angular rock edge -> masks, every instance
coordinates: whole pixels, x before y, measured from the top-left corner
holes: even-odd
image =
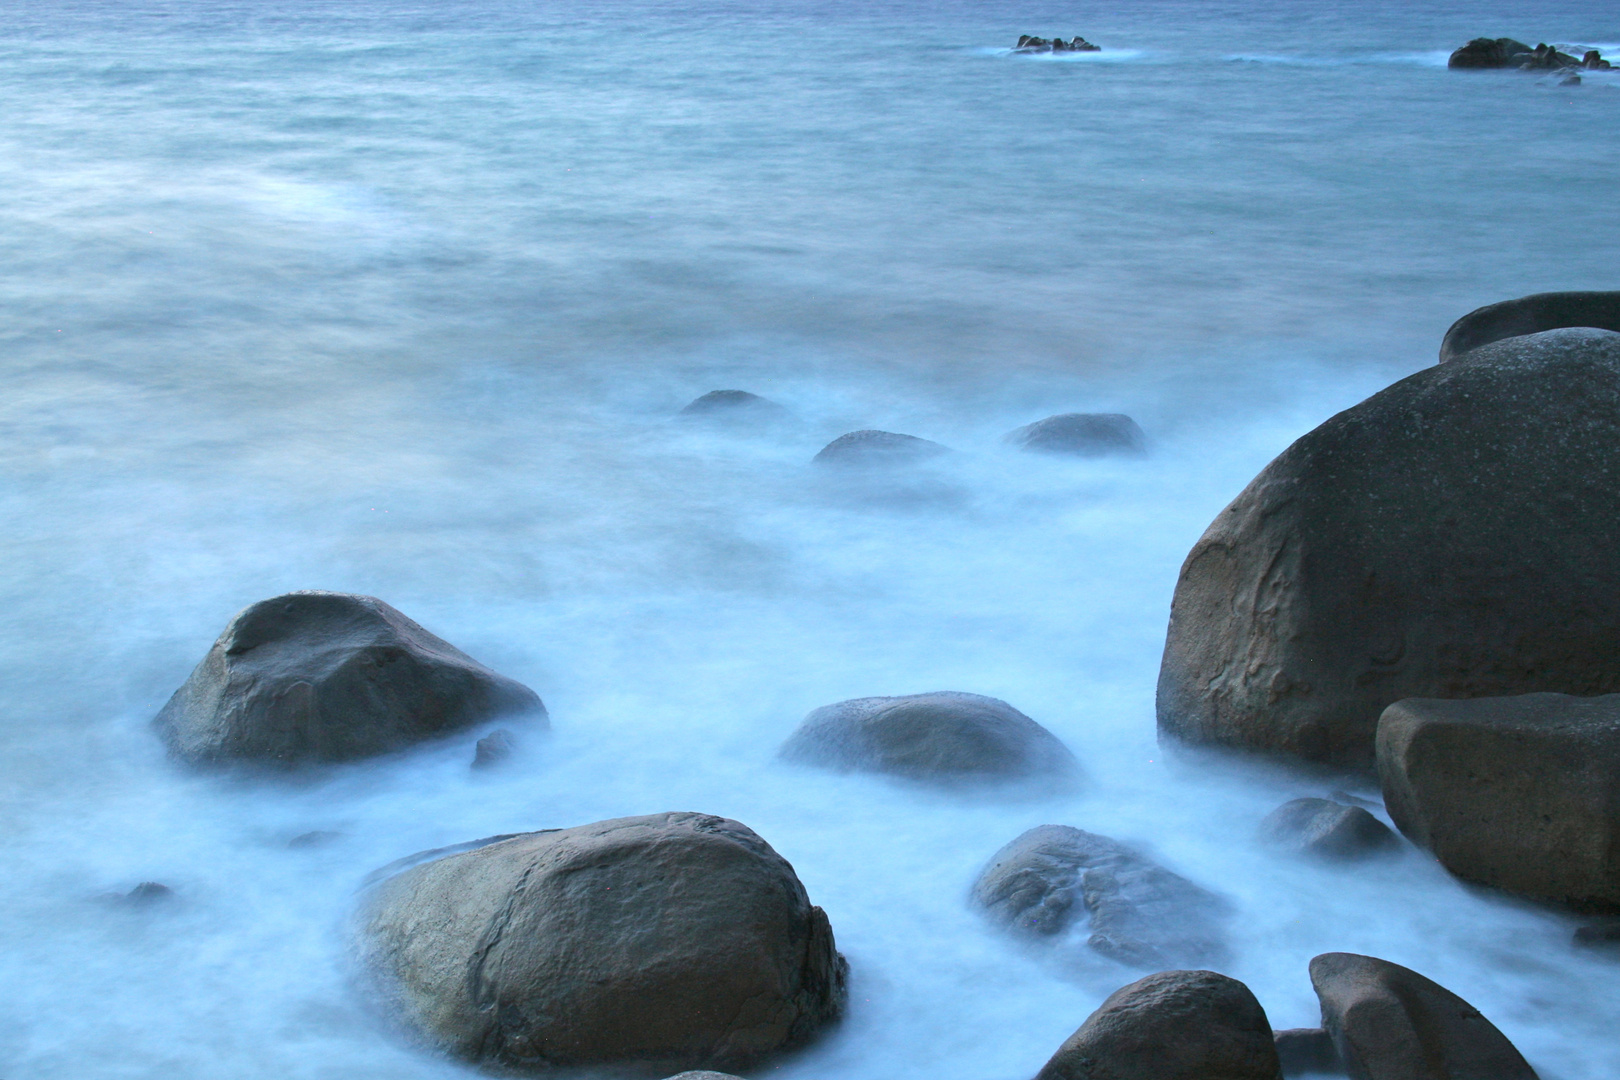
[[[1620,291],[1573,291],[1533,294],[1480,307],[1456,320],[1446,332],[1439,351],[1439,363],[1447,363],[1474,349],[1511,337],[1523,336],[1555,329],[1585,327],[1620,332]]]

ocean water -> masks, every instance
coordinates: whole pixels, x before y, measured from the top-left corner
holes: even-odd
[[[1153,683],[1179,561],[1213,515],[1293,437],[1433,359],[1449,322],[1478,305],[1539,290],[1620,287],[1613,160],[1620,145],[1620,73],[1561,88],[1543,76],[1445,71],[1446,52],[1477,34],[1611,48],[1620,12],[1578,3],[787,3],[6,2],[0,4],[0,544],[0,1077],[34,1078],[446,1078],[471,1073],[397,1040],[354,996],[342,929],[360,879],[392,858],[480,836],[680,808],[746,821],[793,863],[853,966],[849,1018],[837,1031],[771,1072],[788,1080],[1023,1080],[1132,971],[1098,958],[1060,963],[994,933],[964,903],[973,875],[999,846],[1033,824],[1065,823],[1129,840],[1234,904],[1232,961],[1280,1028],[1316,1021],[1306,961],[1328,949],[1371,953],[1418,968],[1479,1006],[1550,1080],[1620,1075],[1615,962],[1571,948],[1572,918],[1465,888],[1420,854],[1348,871],[1289,862],[1255,848],[1257,819],[1325,782],[1242,764],[1164,758],[1154,738]],[[296,587],[370,592],[544,697],[555,725],[505,771],[469,773],[473,733],[402,756],[279,780],[195,775],[166,761],[148,723],[236,609]],[[779,765],[774,750],[809,709],[842,698],[938,689],[1002,696],[1061,736],[1085,764],[1086,788],[1059,799],[970,798]],[[1061,461],[1009,451],[1001,433],[1056,411],[1127,411],[1153,440],[1145,460]],[[911,481],[845,484],[807,465],[826,440],[868,426],[931,437],[957,452]],[[736,386],[781,401],[796,419],[770,431],[732,434],[672,419],[697,394]],[[1085,35],[1105,51],[1063,58],[1010,55],[1019,33]],[[134,911],[97,899],[152,879],[174,888],[174,902]],[[287,846],[315,829],[338,834],[324,846]]]

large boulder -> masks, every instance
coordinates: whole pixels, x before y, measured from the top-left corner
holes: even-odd
[[[1598,694],[1620,689],[1620,512],[1620,335],[1599,330],[1563,329],[1498,341],[1408,377],[1321,425],[1286,449],[1220,514],[1192,550],[1177,582],[1158,688],[1160,736],[1189,743],[1265,752],[1356,770],[1372,769],[1375,725],[1385,706],[1407,697],[1477,697],[1540,691]]]
[[[1043,825],[1026,831],[995,854],[972,888],[972,899],[996,924],[1034,940],[1060,941],[1079,931],[1086,934],[1086,944],[1102,955],[1136,967],[1163,967],[1178,963],[1210,962],[1223,956],[1226,905],[1220,898],[1112,839],[1067,826]]]
[[[303,590],[255,603],[236,615],[195,670],[156,717],[155,724],[174,756],[196,763],[242,762],[283,766],[309,762],[337,762],[386,753],[499,717],[525,714],[542,727],[546,724],[545,708],[534,691],[487,668],[375,597]]]
[[[1357,859],[1398,850],[1399,842],[1391,829],[1364,808],[1320,798],[1300,798],[1289,801],[1267,815],[1260,824],[1258,831],[1260,840],[1269,846],[1294,854],[1337,860]]]
[[[667,813],[514,836],[409,868],[374,885],[358,921],[361,958],[389,1007],[427,1041],[462,1060],[521,1072],[599,1068],[652,1077],[696,1069],[743,1070],[806,1041],[839,1017],[845,1000],[846,969],[824,912],[811,904],[792,867],[751,830],[736,821],[695,813]]]
[[[1282,1080],[1271,1027],[1263,1009],[1246,984],[1207,970],[1168,970],[1149,975],[1114,992],[1057,1051],[1036,1076],[1036,1080]]]
[[[1131,417],[1123,414],[1068,413],[1055,415],[1014,430],[1004,437],[1006,441],[1025,450],[1090,457],[1109,455],[1138,455],[1146,450],[1146,435]]]
[[[847,771],[879,772],[927,782],[951,784],[1038,783],[1063,786],[1078,778],[1079,766],[1070,751],[1050,732],[1005,702],[977,694],[944,691],[912,695],[851,699],[811,711],[782,747],[779,756],[790,762]]]
[[[1391,819],[1415,843],[1430,850],[1449,871],[1466,880],[1583,909],[1620,910],[1620,693],[1584,699],[1551,692],[1510,697],[1463,700],[1409,699],[1392,704],[1382,715],[1377,734],[1377,765]]]
[[[813,459],[813,463],[826,466],[891,467],[917,464],[950,452],[948,447],[915,436],[872,429],[864,429],[841,435],[822,448]]]
[[[1308,969],[1321,1005],[1323,1025],[1334,1041],[1341,1062],[1352,1080],[1536,1080],[1536,1075],[1509,1040],[1476,1009],[1450,991],[1408,968],[1376,958],[1348,953],[1326,953],[1313,958]]]
[[[1448,67],[1455,69],[1495,69],[1518,66],[1521,57],[1528,57],[1532,52],[1530,46],[1509,38],[1476,38],[1455,50],[1449,57]]]
[[[1443,363],[1454,360],[1474,349],[1507,338],[1536,334],[1555,329],[1581,327],[1620,332],[1620,291],[1585,291],[1540,293],[1483,306],[1461,317],[1447,331],[1440,346],[1439,361]]]

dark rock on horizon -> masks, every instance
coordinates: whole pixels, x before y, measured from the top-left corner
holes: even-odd
[[[1285,449],[1217,518],[1187,556],[1176,587],[1158,687],[1158,720],[1161,739],[1296,758],[1339,769],[1372,770],[1377,718],[1389,704],[1408,697],[1479,697],[1545,691],[1590,695],[1620,691],[1620,401],[1620,334],[1588,329],[1562,329],[1492,342],[1455,361],[1420,371],[1329,420]]]
[[[1114,454],[1139,455],[1146,451],[1146,436],[1134,420],[1123,414],[1103,413],[1099,414],[1070,413],[1055,415],[1017,429],[1006,435],[1004,440],[1026,450],[1091,457]]]
[[[471,767],[475,769],[488,769],[504,763],[512,757],[517,747],[516,735],[504,728],[495,731],[477,741]]]
[[[1409,839],[1432,852],[1446,869],[1464,880],[1584,910],[1620,910],[1620,708],[1620,693],[1590,698],[1538,692],[1522,696],[1463,700],[1413,699],[1399,701],[1384,711],[1377,733],[1378,768],[1390,817]]]
[[[949,448],[937,443],[914,436],[872,429],[865,429],[844,434],[833,440],[814,456],[813,462],[822,465],[888,467],[915,464],[949,453]]]
[[[732,389],[711,391],[694,400],[682,409],[678,415],[684,419],[753,424],[765,424],[788,419],[791,415],[785,407],[773,401],[746,391]]]
[[[1215,972],[1202,970],[1168,970],[1149,975],[1112,993],[1038,1072],[1035,1080],[1281,1080],[1282,1075],[1270,1025],[1263,1008],[1245,984]]]
[[[1530,46],[1509,38],[1475,38],[1452,52],[1448,61],[1448,67],[1456,69],[1496,69],[1519,66],[1516,57],[1527,57],[1533,52]]]
[[[1399,849],[1398,839],[1390,829],[1364,808],[1318,798],[1301,798],[1287,802],[1266,816],[1260,824],[1258,832],[1260,840],[1269,846],[1295,854],[1342,861],[1389,853]]]
[[[1323,1025],[1333,1040],[1347,1074],[1355,1080],[1535,1080],[1537,1076],[1509,1040],[1475,1008],[1444,987],[1407,968],[1378,958],[1348,953],[1326,953],[1310,961],[1310,977],[1321,1004]]]
[[[1344,1070],[1331,1036],[1322,1028],[1279,1029],[1272,1034],[1283,1076],[1291,1080],[1297,1077],[1318,1076],[1344,1076]]]
[[[650,1078],[696,1069],[747,1069],[808,1041],[842,1015],[847,969],[823,911],[811,904],[791,866],[746,825],[723,818],[695,813],[665,813],[514,836],[411,867],[381,881],[365,899],[357,929],[365,966],[387,1006],[431,1043],[454,1056],[482,1066],[528,1073],[597,1067]]]
[[[195,670],[153,722],[175,756],[197,764],[251,763],[276,766],[347,761],[391,752],[501,716],[526,714],[545,726],[545,708],[531,689],[488,669],[375,597],[305,590],[257,602],[236,615]]]
[[[1585,327],[1620,332],[1620,291],[1577,291],[1541,293],[1483,306],[1461,317],[1447,331],[1440,347],[1439,362],[1444,363],[1457,359],[1473,349],[1511,337],[1531,335],[1554,329]]]
[[[1070,41],[1066,41],[1060,37],[1047,39],[1021,34],[1013,50],[1019,52],[1092,52],[1101,51],[1100,46],[1095,45],[1077,35]]]
[[[845,771],[878,772],[926,782],[970,785],[1037,782],[1066,786],[1079,779],[1079,765],[1065,745],[1042,726],[1001,700],[971,693],[944,691],[910,695],[852,699],[813,710],[783,745],[779,754],[785,761]]]
[[[1223,955],[1227,906],[1220,898],[1110,838],[1067,826],[1044,825],[1028,830],[998,851],[975,883],[971,899],[997,923],[1014,932],[1038,940],[1058,940],[1082,929],[1088,931],[1086,945],[1105,956],[1131,966],[1150,967],[1213,961]]]

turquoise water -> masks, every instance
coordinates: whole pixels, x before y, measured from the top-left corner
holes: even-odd
[[[1050,4],[425,5],[203,3],[0,5],[0,503],[8,524],[0,582],[0,816],[9,872],[0,882],[0,1076],[16,1077],[439,1077],[462,1071],[397,1041],[355,1003],[340,928],[359,878],[401,854],[479,836],[675,808],[727,814],[751,824],[791,860],[830,918],[856,978],[849,1021],[781,1076],[1028,1077],[1104,996],[1136,974],[1102,961],[1065,970],[994,935],[963,904],[972,875],[998,846],[1030,825],[1058,821],[1136,841],[1237,905],[1233,964],[1281,1028],[1314,1020],[1305,961],[1329,948],[1368,952],[1415,966],[1479,1005],[1551,1079],[1605,1078],[1620,1072],[1612,964],[1570,949],[1571,920],[1463,889],[1421,857],[1352,874],[1278,862],[1249,843],[1258,817],[1312,782],[1231,767],[1166,764],[1153,741],[1152,690],[1175,570],[1204,525],[1270,457],[1319,421],[1432,360],[1447,324],[1476,305],[1540,290],[1618,287],[1620,76],[1589,75],[1578,88],[1519,73],[1447,73],[1445,53],[1479,33],[1619,49],[1620,16],[1592,5]],[[469,776],[471,738],[288,785],[193,777],[165,763],[146,725],[235,610],[258,598],[309,586],[375,593],[546,698],[556,730],[505,775]],[[866,778],[818,776],[773,763],[774,748],[810,708],[846,697],[950,688],[1002,696],[1065,738],[1092,777],[1083,795],[1037,803],[962,802]],[[861,426],[911,432],[959,451],[920,487],[846,490],[805,465],[827,439]],[[1155,444],[1143,462],[1031,461],[999,444],[1010,427],[1072,409],[1130,412]],[[734,438],[670,421],[698,393],[736,385],[782,401],[799,419],[774,433]],[[1106,51],[1061,58],[1010,55],[1018,33],[1084,35]],[[176,888],[167,910],[115,912],[93,898],[149,879]],[[318,828],[342,834],[328,846],[288,850],[287,839]]]

